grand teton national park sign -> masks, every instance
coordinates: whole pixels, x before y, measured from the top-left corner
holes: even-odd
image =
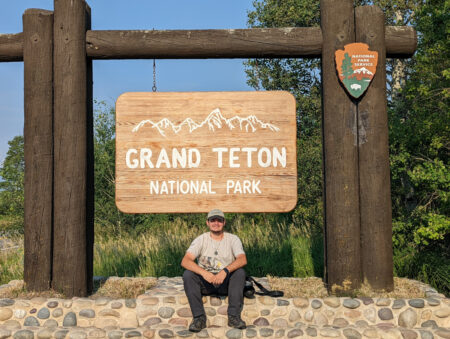
[[[116,204],[121,211],[128,213],[172,213],[205,212],[217,206],[227,212],[287,212],[295,207],[297,199],[296,128],[296,99],[286,91],[269,92],[207,92],[185,93],[124,93],[116,101]]]

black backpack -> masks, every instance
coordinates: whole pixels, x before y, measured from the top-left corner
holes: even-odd
[[[247,298],[251,299],[255,298],[255,294],[261,295],[265,295],[273,297],[282,297],[284,294],[284,292],[275,290],[274,291],[270,291],[268,290],[254,279],[250,276],[246,276],[246,279],[244,289],[244,296]],[[260,290],[259,292],[256,292],[254,287],[253,286],[253,282]]]

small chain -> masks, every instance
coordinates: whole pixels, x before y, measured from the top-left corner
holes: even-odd
[[[152,91],[155,92],[157,91],[156,82],[156,61],[157,60],[153,59],[153,84]]]
[[[217,257],[218,253],[218,249],[220,248],[221,242],[223,240],[223,236],[221,240],[219,240],[219,244],[216,246],[214,246],[214,241],[210,236],[210,240],[212,245],[214,249],[214,255],[216,255]]]

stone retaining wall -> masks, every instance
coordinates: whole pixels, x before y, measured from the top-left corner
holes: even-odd
[[[113,331],[124,329],[143,328],[150,329],[187,328],[192,316],[183,288],[181,278],[160,278],[156,287],[149,290],[135,299],[125,299],[113,300],[109,298],[101,298],[94,300],[86,298],[75,298],[68,300],[38,297],[30,300],[12,299],[0,299],[0,339],[7,338],[6,334],[2,335],[2,330],[9,330],[9,336],[27,328],[39,328],[54,329],[53,336],[57,328],[96,328],[109,335]],[[367,328],[374,325],[383,328],[424,329],[432,331],[428,333],[441,333],[443,337],[450,338],[450,300],[430,288],[425,299],[353,298],[328,297],[323,299],[313,298],[273,298],[265,296],[257,296],[253,299],[245,299],[242,315],[243,320],[251,327],[272,329],[271,336],[278,329],[313,328],[320,329]],[[208,327],[215,328],[227,328],[227,298],[204,297],[203,301],[208,318]],[[95,333],[88,336],[93,337]]]

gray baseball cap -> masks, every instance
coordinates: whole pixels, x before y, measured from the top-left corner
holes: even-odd
[[[207,219],[209,219],[213,217],[220,217],[224,219],[225,219],[224,213],[219,209],[215,209],[211,210],[208,214]]]

